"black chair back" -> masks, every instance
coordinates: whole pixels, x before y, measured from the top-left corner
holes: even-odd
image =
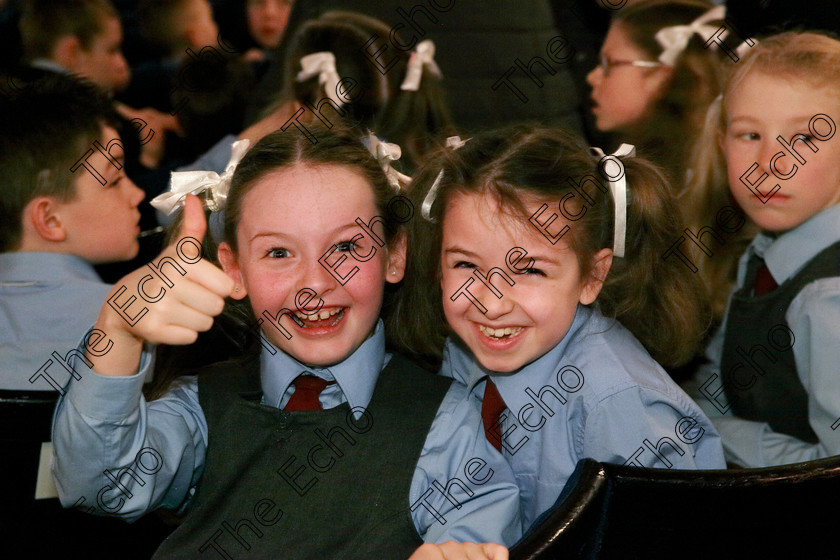
[[[840,525],[840,513],[834,499],[840,489],[840,458],[835,457],[804,463],[761,469],[694,471],[637,468],[585,460],[578,464],[572,488],[567,487],[554,509],[541,517],[525,537],[511,549],[511,560],[539,560],[557,558],[791,558],[837,558],[837,544],[831,537]]]

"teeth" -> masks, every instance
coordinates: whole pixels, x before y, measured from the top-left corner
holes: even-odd
[[[479,325],[479,328],[482,333],[489,337],[496,338],[502,338],[508,336],[514,336],[520,333],[524,329],[521,327],[509,327],[494,329],[483,325]]]
[[[340,312],[342,308],[334,308],[330,310],[325,310],[318,312],[307,314],[299,311],[295,314],[298,318],[311,321],[322,320],[326,319]]]

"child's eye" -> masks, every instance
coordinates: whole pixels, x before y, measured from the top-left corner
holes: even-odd
[[[798,139],[802,139],[813,142],[814,138],[810,133],[799,133],[795,135],[791,143],[796,140]]]
[[[472,263],[465,261],[458,261],[454,264],[453,268],[460,268],[473,269],[477,267]]]
[[[109,184],[109,186],[116,186],[125,178],[125,174],[123,173],[119,173]]]
[[[524,274],[535,275],[541,276],[545,277],[546,275],[544,271],[540,269],[532,267],[530,267],[524,271]]]
[[[736,137],[745,140],[752,141],[756,141],[761,139],[760,134],[753,132],[742,132],[736,134]]]
[[[342,241],[336,244],[335,252],[348,252],[357,248],[358,246],[356,242],[352,240],[345,240],[347,241]]]
[[[290,256],[290,254],[288,250],[284,248],[272,248],[267,252],[267,256],[274,258],[286,258]]]

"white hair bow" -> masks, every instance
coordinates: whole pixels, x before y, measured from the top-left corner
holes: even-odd
[[[187,194],[198,194],[206,191],[208,193],[205,203],[206,207],[213,212],[217,212],[224,207],[233,175],[237,165],[249,148],[249,140],[240,140],[232,144],[232,154],[224,172],[220,175],[212,171],[195,171],[171,172],[170,191],[156,197],[149,203],[154,207],[167,215],[171,214],[178,208],[182,208]]]
[[[380,141],[378,137],[374,133],[369,133],[369,141],[368,148],[371,153],[378,161],[387,178],[389,183],[398,192],[405,185],[411,182],[411,177],[401,173],[392,167],[392,162],[400,160],[401,154],[401,149],[399,145]]]
[[[420,84],[424,67],[427,67],[432,74],[438,77],[442,77],[442,72],[434,60],[435,46],[431,40],[425,40],[417,44],[416,50],[412,53],[408,63],[406,76],[401,86],[401,90],[414,91],[418,91]]]
[[[443,169],[441,169],[426,196],[421,206],[421,214],[427,221],[434,222],[434,219],[431,218],[431,210],[437,195],[443,176]],[[453,136],[447,138],[445,143],[446,147],[456,150],[464,146],[469,139],[463,140],[458,136]]]
[[[337,71],[335,57],[332,52],[319,52],[304,56],[300,60],[302,70],[296,75],[296,81],[301,82],[317,75],[319,80],[319,84],[323,87],[328,98],[335,102],[339,108],[344,104],[344,100],[340,96],[337,91],[337,87],[340,81],[340,77]]]
[[[627,185],[624,167],[619,157],[636,156],[635,146],[622,143],[613,154],[607,155],[598,147],[591,147],[592,152],[599,156],[599,167],[603,165],[602,173],[607,177],[614,202],[614,237],[613,252],[615,257],[623,257],[625,253],[627,210]],[[613,174],[607,171],[607,163],[614,163],[617,173]]]
[[[655,35],[655,39],[664,50],[657,59],[665,65],[673,66],[679,56],[686,48],[692,35],[697,34],[706,42],[719,29],[721,25],[707,25],[708,21],[723,20],[725,16],[725,6],[716,6],[688,25],[681,25],[662,28]],[[725,39],[728,30],[720,37]]]

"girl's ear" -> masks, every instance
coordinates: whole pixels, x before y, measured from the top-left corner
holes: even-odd
[[[242,300],[247,294],[247,290],[242,280],[241,273],[236,257],[230,245],[226,242],[222,242],[219,246],[218,251],[218,258],[224,272],[235,281],[235,289],[231,296],[233,299]]]
[[[579,302],[584,305],[588,305],[594,302],[599,294],[612,264],[613,253],[611,249],[602,249],[594,255],[590,274],[581,290]]]
[[[390,283],[398,283],[403,279],[406,265],[406,235],[401,232],[393,242],[388,252],[388,261],[385,280]]]

